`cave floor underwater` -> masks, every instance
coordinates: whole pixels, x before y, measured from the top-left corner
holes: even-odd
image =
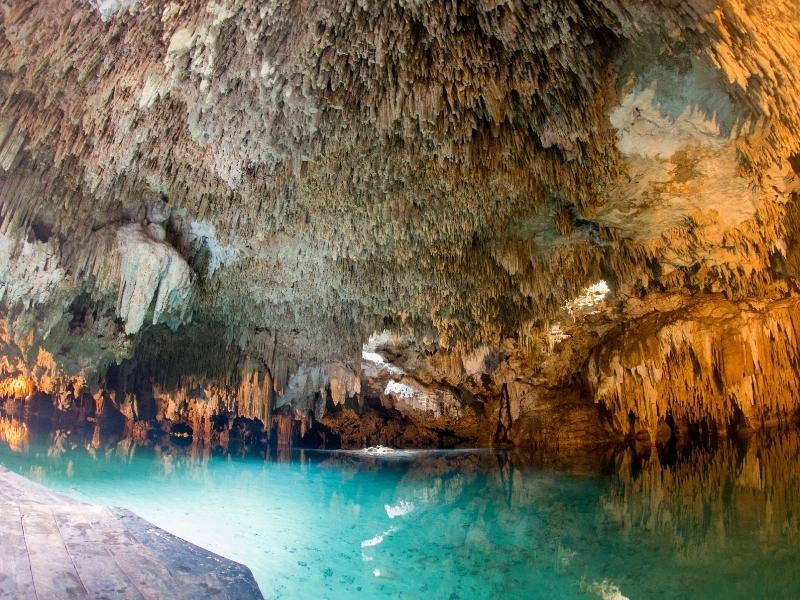
[[[270,598],[551,598],[657,599],[692,598],[791,598],[800,596],[800,436],[795,432],[776,432],[741,442],[722,441],[712,447],[693,446],[671,454],[629,449],[550,459],[497,450],[423,451],[288,451],[277,454],[233,453],[190,445],[155,444],[140,446],[125,438],[100,439],[79,431],[26,430],[25,438],[0,444],[0,462],[12,472],[34,480],[75,503],[66,513],[86,522],[104,506],[124,508],[182,539],[249,567],[265,597]],[[217,597],[259,597],[255,588],[216,589]],[[176,567],[184,582],[192,579]]]

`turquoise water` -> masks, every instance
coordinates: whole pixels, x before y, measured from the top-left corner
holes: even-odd
[[[126,440],[104,444],[59,432],[37,435],[9,445],[0,440],[0,463],[47,486],[93,503],[124,506],[181,537],[250,566],[266,598],[403,599],[575,598],[640,599],[717,598],[800,598],[800,443],[795,435],[744,447],[724,445],[716,451],[696,450],[667,467],[654,452],[642,459],[627,451],[599,460],[567,462],[556,467],[488,451],[409,453],[375,456],[358,453],[298,452],[277,460],[206,453],[170,446],[139,447]]]

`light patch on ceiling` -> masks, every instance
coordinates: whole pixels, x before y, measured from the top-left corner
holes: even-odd
[[[764,191],[741,173],[737,148],[730,141],[743,122],[741,110],[734,103],[717,71],[694,58],[683,55],[684,68],[654,61],[630,79],[623,89],[618,106],[609,113],[610,124],[617,130],[617,146],[625,160],[625,169],[611,190],[608,202],[591,216],[601,225],[614,228],[636,240],[656,239],[671,228],[696,222],[719,240],[723,232],[754,217]]]
[[[571,336],[563,331],[561,327],[560,323],[555,323],[557,324],[552,325],[548,331],[547,336],[548,346],[551,353],[554,350],[556,345],[567,339]]]
[[[368,362],[381,365],[387,364],[383,357],[379,354],[374,352],[362,351],[362,359]]]
[[[190,234],[194,239],[205,243],[209,253],[208,272],[209,276],[213,275],[215,271],[221,267],[230,265],[237,261],[240,256],[240,252],[238,248],[232,245],[226,245],[221,243],[217,237],[215,227],[209,223],[198,221],[193,221],[190,226]]]
[[[585,289],[582,294],[567,302],[564,307],[569,314],[575,319],[579,316],[583,316],[599,312],[599,306],[605,299],[610,290],[605,280],[601,280]]]
[[[142,109],[150,108],[155,102],[164,97],[169,93],[169,84],[157,73],[153,73],[148,76],[141,92],[139,103],[139,108]]]
[[[392,380],[388,382],[384,391],[384,394],[397,396],[401,398],[410,399],[415,397],[419,393],[414,388],[406,384],[398,382]]]
[[[652,66],[648,72],[649,78],[643,76],[621,100],[620,105],[609,114],[610,122],[618,131],[618,147],[624,155],[637,155],[657,159],[670,159],[676,152],[690,145],[717,147],[727,142],[727,133],[733,120],[734,110],[729,96],[720,86],[715,73],[696,61],[692,61],[692,68],[683,74],[661,66]]]
[[[374,333],[362,347],[362,361],[368,364],[363,367],[371,366],[386,370],[393,375],[404,375],[404,370],[396,365],[388,361],[380,354],[376,351],[377,347],[392,340],[393,336],[389,332]]]
[[[384,330],[385,331],[373,333],[368,340],[363,346],[363,350],[367,352],[374,352],[378,346],[391,342],[394,338],[394,336],[391,332]]]
[[[92,0],[92,4],[99,13],[103,21],[107,21],[121,12],[127,10],[136,4],[137,0]]]

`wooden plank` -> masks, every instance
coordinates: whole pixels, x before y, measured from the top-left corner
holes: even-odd
[[[178,584],[173,575],[153,554],[150,550],[137,541],[107,509],[98,507],[65,507],[61,510],[73,512],[80,511],[84,519],[91,527],[84,532],[90,542],[106,548],[121,570],[144,598],[156,600],[198,597]]]
[[[212,598],[263,598],[249,569],[193,545],[161,530],[127,511],[92,506],[51,491],[39,484],[9,471],[0,465],[0,600],[68,600],[81,598],[145,600]]]
[[[113,508],[111,511],[135,538],[153,552],[164,565],[170,570],[185,589],[196,589],[198,594],[205,598],[229,598],[233,600],[256,599],[263,599],[249,569],[239,564],[209,552],[158,528],[125,509]]]
[[[29,559],[23,532],[21,516],[19,509],[16,505],[2,504],[0,508],[0,599],[4,600],[19,599],[36,599]]]
[[[54,519],[49,509],[40,505],[20,505],[24,535],[27,547],[36,595],[41,600],[69,600],[88,597],[87,591],[80,579],[62,540]]]
[[[10,486],[4,484],[2,476],[2,473],[0,473],[0,504],[16,504],[11,494],[11,490]]]
[[[44,504],[48,505],[59,504],[83,504],[65,495],[50,490],[42,485],[28,479],[1,466],[0,467],[0,482],[5,491],[4,493],[10,501],[22,504]]]
[[[53,514],[62,539],[80,578],[90,597],[99,599],[142,600],[143,596],[119,566],[109,551],[104,545],[96,543],[88,533],[92,527],[90,520],[83,514],[88,508],[68,510],[54,506]]]

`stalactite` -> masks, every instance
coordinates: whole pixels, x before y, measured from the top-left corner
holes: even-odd
[[[742,419],[745,425],[755,428],[773,422],[788,422],[800,409],[800,380],[797,368],[800,348],[798,306],[795,300],[779,302],[760,309],[742,309],[724,300],[704,302],[671,315],[654,315],[623,329],[614,340],[599,348],[588,362],[587,377],[596,401],[604,404],[614,415],[617,425],[621,429],[631,413],[635,415],[638,427],[649,432],[654,440],[658,425],[670,417],[685,428],[688,424],[706,422],[722,429]]]

